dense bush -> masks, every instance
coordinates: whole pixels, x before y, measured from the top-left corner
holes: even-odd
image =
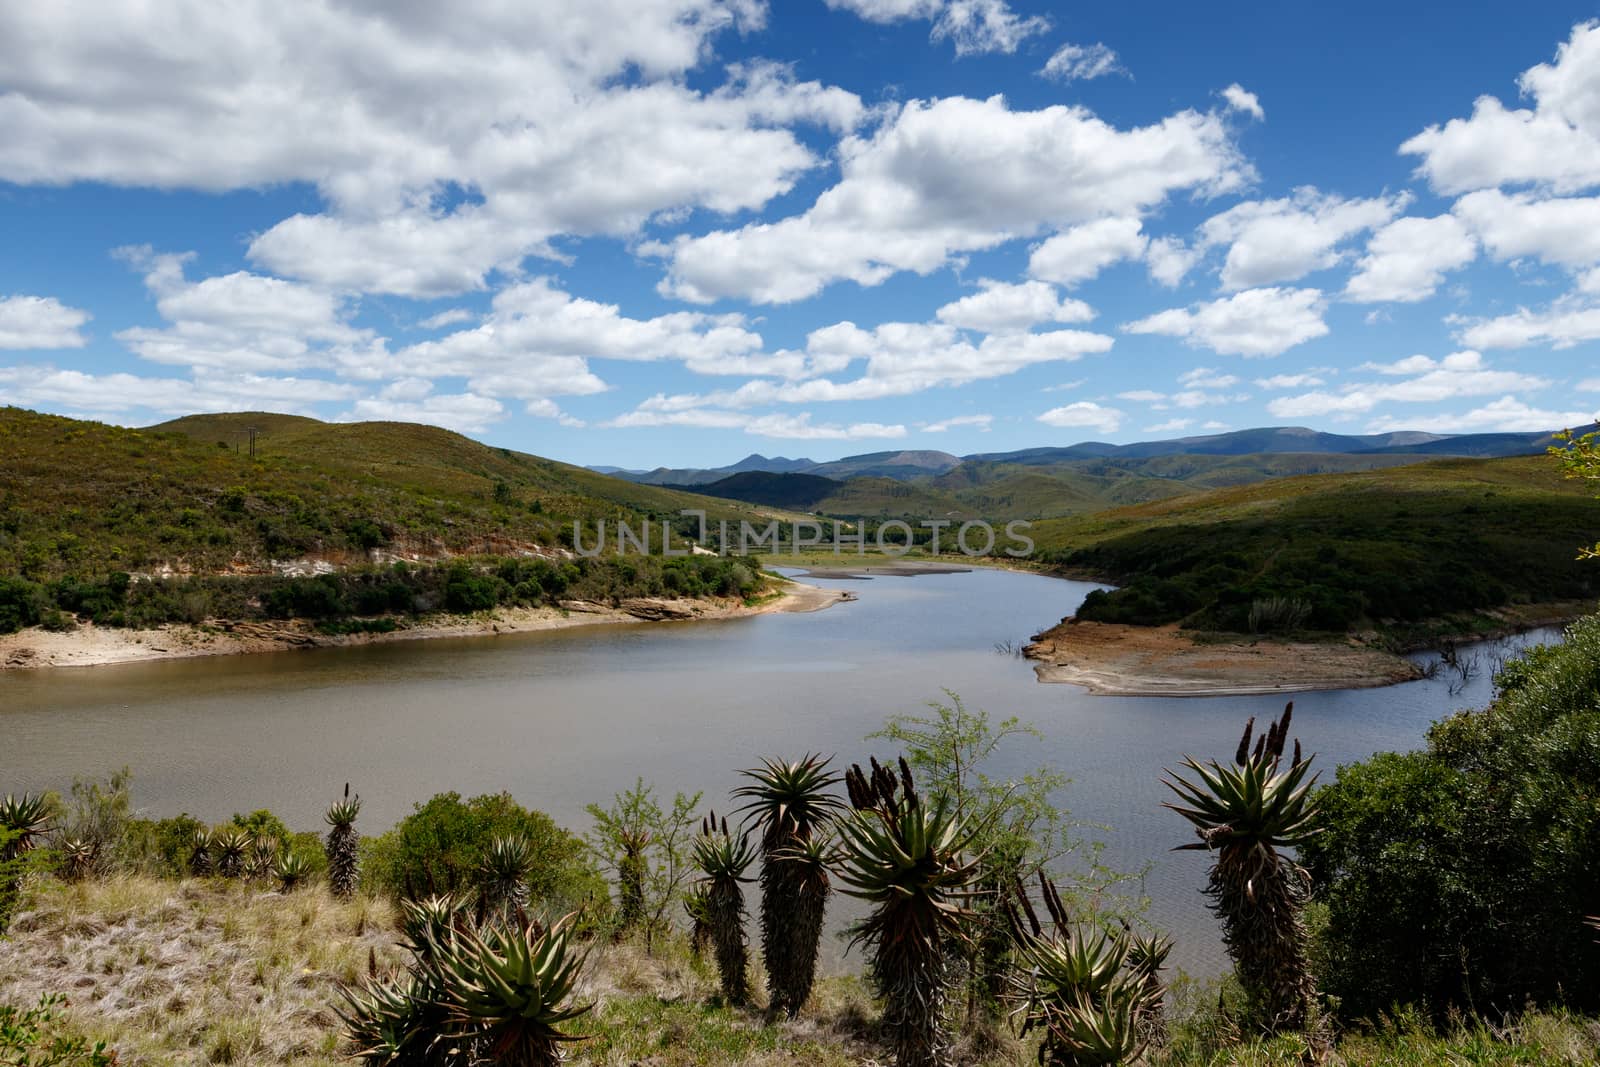
[[[1600,615],[1571,626],[1564,644],[1534,651],[1499,674],[1500,695],[1487,710],[1457,714],[1430,729],[1426,751],[1384,755],[1340,769],[1335,783],[1319,794],[1328,829],[1303,851],[1328,912],[1322,945],[1325,990],[1340,998],[1344,1015],[1372,1017],[1398,1003],[1419,1003],[1438,1016],[1454,1008],[1498,1013],[1520,1010],[1528,1003],[1593,1008],[1600,1004],[1600,946],[1583,917],[1600,913]]]
[[[547,815],[521,807],[508,793],[488,794],[464,800],[454,791],[440,794],[420,804],[390,832],[363,841],[363,878],[370,888],[397,898],[415,898],[474,889],[480,885],[482,861],[492,838],[521,835],[529,842],[535,859],[528,882],[531,900],[555,912],[568,910],[592,896],[604,900],[605,886],[589,861],[584,842],[555,824]]]
[[[1145,528],[1077,549],[1041,551],[1041,561],[1122,580],[1120,589],[1090,594],[1078,611],[1080,619],[1151,626],[1179,622],[1198,630],[1250,632],[1252,609],[1265,602],[1303,602],[1306,629],[1343,632],[1386,621],[1409,622],[1496,607],[1518,600],[1561,600],[1591,595],[1600,589],[1600,573],[1576,560],[1571,548],[1596,521],[1595,504],[1582,498],[1524,501],[1490,492],[1465,503],[1463,495],[1361,497],[1354,495],[1289,502],[1266,518]]]
[[[357,568],[313,577],[201,576],[135,580],[121,572],[95,579],[68,577],[46,585],[21,578],[0,578],[0,634],[32,626],[71,629],[76,617],[107,626],[153,627],[168,623],[200,623],[209,619],[248,620],[301,618],[315,621],[328,633],[388,632],[396,627],[387,617],[425,614],[441,610],[466,614],[507,606],[540,606],[571,598],[613,603],[637,596],[747,597],[759,591],[763,582],[756,565],[739,559],[711,557],[606,556],[560,561],[537,558],[462,558],[446,563]]]

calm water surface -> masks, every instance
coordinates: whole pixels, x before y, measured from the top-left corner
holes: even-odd
[[[584,809],[643,776],[668,792],[705,790],[707,802],[724,809],[738,769],[769,755],[823,751],[851,761],[894,754],[882,743],[862,740],[891,713],[916,713],[948,688],[996,717],[1016,715],[1042,730],[1044,741],[1016,741],[990,771],[999,777],[1049,763],[1074,779],[1060,800],[1080,820],[1103,825],[1104,859],[1121,870],[1152,866],[1141,887],[1152,898],[1150,917],[1180,937],[1175,963],[1202,974],[1221,966],[1215,926],[1200,897],[1205,857],[1167,850],[1188,839],[1181,819],[1160,807],[1159,775],[1183,754],[1230,754],[1246,716],[1276,714],[1281,697],[1183,699],[1090,697],[1075,686],[1038,684],[1028,662],[995,651],[1069,615],[1093,586],[1001,570],[973,573],[814,582],[855,591],[861,599],[819,613],[657,626],[589,627],[566,631],[87,668],[10,672],[0,675],[0,791],[64,789],[75,775],[103,776],[125,764],[133,768],[136,806],[157,817],[184,811],[217,822],[238,811],[270,806],[296,828],[321,828],[321,813],[348,779],[364,798],[363,828],[376,833],[433,793],[454,788],[465,795],[503,789],[578,831],[589,828]],[[1417,748],[1429,722],[1457,708],[1481,706],[1490,697],[1488,650],[1480,673],[1454,694],[1446,677],[1381,689],[1297,694],[1295,732],[1326,770],[1381,750]],[[1549,631],[1513,643],[1556,639]]]

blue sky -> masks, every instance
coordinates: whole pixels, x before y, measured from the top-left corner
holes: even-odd
[[[1600,403],[1600,42],[1597,5],[1402,5],[1052,5],[1013,0],[478,0],[466,3],[245,0],[152,5],[69,0],[0,8],[0,402],[138,426],[196,410],[279,409],[334,419],[393,418],[442,424],[494,443],[582,463],[705,465],[757,451],[820,458],[901,447],[986,452],[1091,439],[1124,441],[1289,423],[1345,432],[1546,429],[1592,419]]]

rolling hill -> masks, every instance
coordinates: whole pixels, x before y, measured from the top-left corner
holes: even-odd
[[[337,563],[362,561],[374,548],[421,556],[559,545],[575,520],[660,518],[677,521],[680,508],[705,508],[713,518],[752,517],[766,509],[608,477],[583,468],[489,446],[435,427],[398,423],[331,424],[294,416],[254,413],[199,415],[136,430],[0,407],[0,572],[40,579],[121,571],[223,572],[260,570],[270,561],[310,557]],[[247,457],[248,427],[256,427],[256,459]]]
[[[824,463],[754,454],[724,468],[635,471],[600,468],[640,484],[669,485],[773,507],[788,507],[836,517],[1039,519],[1089,513],[1116,506],[1168,499],[1212,489],[1299,475],[1361,471],[1413,464],[1446,456],[1489,457],[1542,454],[1552,441],[1552,433],[1498,433],[1447,436],[1413,431],[1368,435],[1331,434],[1300,427],[1267,427],[1211,435],[1120,445],[1097,442],[959,457],[938,451],[898,451],[870,453]]]
[[[1540,454],[1552,442],[1552,432],[1441,435],[1417,431],[1401,431],[1372,435],[1331,434],[1302,427],[1266,427],[1184,438],[1119,445],[1096,442],[959,456],[937,451],[906,451],[869,453],[826,462],[751,454],[733,465],[716,468],[659,468],[649,471],[597,466],[589,469],[649,484],[694,485],[713,482],[733,474],[758,471],[777,473],[801,473],[841,479],[857,476],[877,476],[911,480],[940,476],[964,464],[1046,466],[1105,459],[1146,459],[1162,456],[1237,456],[1271,454],[1463,456],[1482,457]]]
[[[1179,622],[1194,629],[1236,631],[1294,628],[1340,631],[1375,625],[1389,627],[1457,613],[1471,613],[1522,603],[1600,597],[1600,569],[1575,557],[1600,527],[1600,505],[1580,482],[1563,480],[1548,457],[1438,460],[1389,469],[1292,477],[1228,488],[1094,514],[1038,522],[1031,529],[1039,561],[1121,582],[1114,592],[1092,594],[1079,613],[1081,618],[1152,625]]]

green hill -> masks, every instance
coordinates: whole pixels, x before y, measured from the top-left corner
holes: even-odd
[[[1396,629],[1422,620],[1525,603],[1600,597],[1600,569],[1576,559],[1578,546],[1592,542],[1600,525],[1600,506],[1580,483],[1563,480],[1547,457],[1452,459],[1380,470],[1286,478],[1090,515],[1038,522],[1031,531],[1040,561],[1121,582],[1116,592],[1092,594],[1078,613],[1081,618],[1142,624],[1180,622],[1195,629],[1228,631],[1306,629],[1342,632],[1374,624]]]
[[[171,569],[185,574],[259,570],[266,562],[311,556],[338,564],[365,560],[373,548],[424,556],[560,545],[576,520],[669,518],[689,530],[678,509],[704,508],[715,518],[752,517],[758,508],[616,479],[578,467],[487,445],[435,427],[401,423],[330,424],[294,416],[252,413],[191,416],[139,431],[3,407],[0,423],[0,573],[37,578]],[[256,459],[248,458],[246,428],[256,426]]]

